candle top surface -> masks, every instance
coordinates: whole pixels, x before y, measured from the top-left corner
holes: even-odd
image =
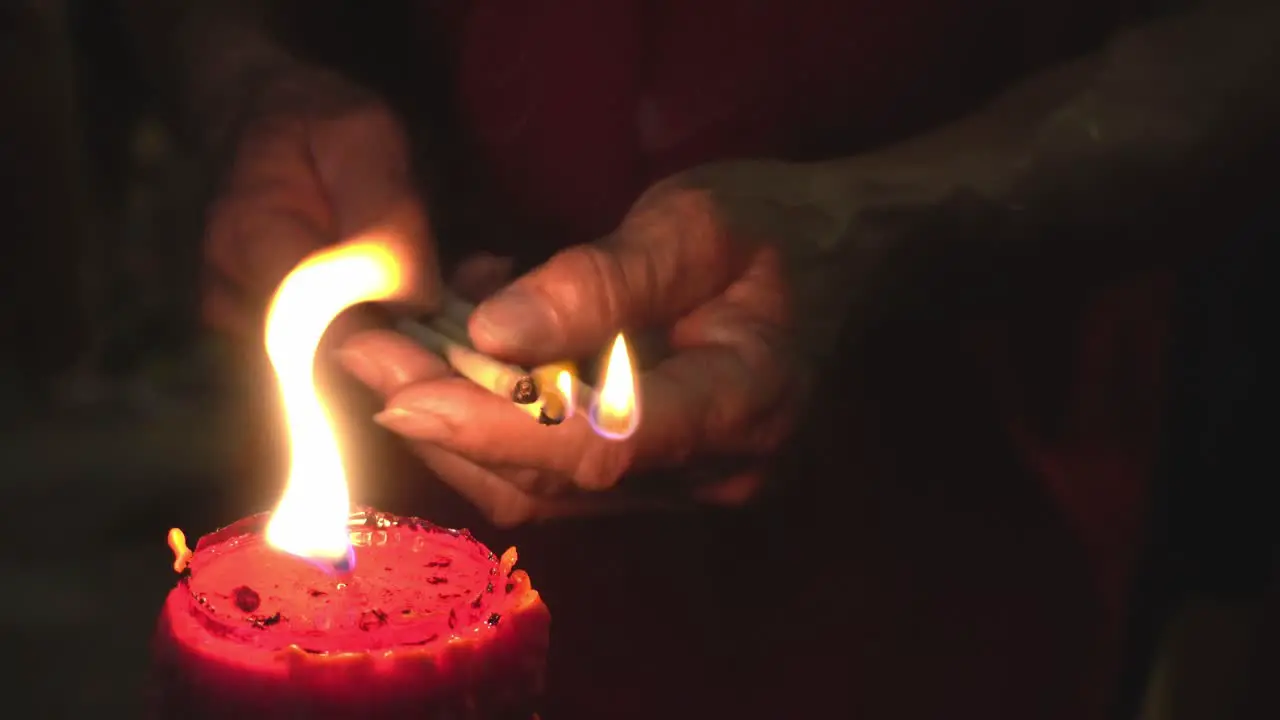
[[[511,572],[516,558],[512,548],[500,559],[467,531],[444,528],[426,521],[363,509],[353,514],[349,524],[356,562],[353,570],[345,575],[270,547],[262,536],[267,514],[250,517],[202,538],[190,560],[182,583],[192,596],[191,613],[211,634],[268,651],[296,646],[311,653],[363,652],[407,646],[427,646],[495,626],[521,593],[512,593],[517,585],[527,586],[527,575]]]

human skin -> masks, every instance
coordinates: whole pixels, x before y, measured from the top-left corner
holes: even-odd
[[[714,368],[674,393],[685,398],[706,387],[715,401],[677,414],[690,421],[659,441],[640,435],[632,443],[606,443],[583,428],[573,443],[539,443],[541,428],[503,427],[501,448],[484,435],[506,415],[491,398],[451,379],[411,373],[413,351],[384,337],[355,339],[379,348],[377,358],[396,378],[396,386],[377,384],[389,399],[381,422],[404,435],[492,466],[533,468],[569,477],[578,488],[608,488],[636,466],[679,465],[702,452],[747,453],[717,441],[730,436],[767,454],[783,435],[759,420],[786,417],[769,409],[779,394],[795,393],[803,369],[821,365],[840,330],[869,320],[875,309],[859,299],[886,296],[886,287],[915,283],[938,249],[968,241],[971,252],[991,260],[1035,251],[1105,279],[1148,257],[1174,258],[1187,248],[1168,247],[1150,219],[1171,216],[1170,209],[1210,195],[1215,183],[1236,187],[1229,177],[1268,148],[1265,129],[1276,116],[1276,95],[1260,80],[1276,62],[1265,48],[1275,33],[1275,11],[1244,4],[1176,16],[1118,36],[1101,54],[1058,67],[1009,91],[985,110],[936,134],[873,154],[809,165],[746,161],[697,168],[658,185],[642,198],[614,234],[595,246],[568,249],[480,306],[470,327],[478,348],[515,362],[538,363],[599,347],[618,328],[667,323],[677,343],[670,364],[707,347],[736,347],[724,338],[751,337],[734,354],[741,368],[747,358],[769,357],[758,374]],[[535,517],[554,502],[538,496],[557,486],[525,476],[522,484],[474,480],[494,516],[510,522]],[[701,288],[688,268],[733,267],[761,247],[777,256],[776,277],[756,264]],[[708,323],[692,320],[730,298],[759,310]],[[1053,246],[1054,226],[1071,226],[1072,247]],[[947,227],[986,232],[981,238],[949,238]],[[661,364],[651,377],[655,389],[665,377]],[[696,449],[680,439],[699,437]]]
[[[472,320],[473,339],[481,349],[516,363],[575,356],[623,327],[653,323],[667,330],[672,353],[644,385],[651,393],[673,374],[685,383],[667,396],[705,398],[671,403],[682,432],[607,446],[580,427],[566,443],[540,443],[536,426],[481,436],[477,430],[505,422],[498,404],[451,378],[437,361],[386,332],[350,337],[342,354],[348,367],[389,403],[378,421],[409,439],[428,465],[502,525],[582,507],[580,488],[599,492],[639,467],[687,466],[701,456],[742,452],[717,438],[751,439],[749,455],[767,455],[786,435],[788,411],[761,412],[799,394],[807,370],[821,365],[839,335],[871,321],[885,305],[871,298],[900,297],[923,276],[960,259],[964,271],[1011,256],[1042,254],[1085,274],[1108,276],[1152,256],[1177,256],[1150,219],[1176,224],[1177,210],[1234,184],[1232,174],[1275,151],[1267,136],[1277,114],[1275,93],[1263,79],[1274,76],[1276,11],[1261,2],[1210,3],[1118,35],[1104,50],[1029,78],[971,116],[923,137],[868,154],[811,164],[752,161],[715,164],[682,172],[649,190],[609,238],[567,250],[482,305]],[[394,117],[380,102],[334,75],[300,64],[257,33],[254,42],[227,42],[225,33],[244,32],[246,22],[203,27],[203,43],[191,43],[191,114],[206,118],[202,140],[210,148],[236,143],[228,190],[212,216],[208,258],[222,280],[209,294],[210,317],[225,326],[251,330],[262,299],[304,252],[376,226],[431,254],[429,224],[408,180],[406,141]],[[698,366],[709,351],[732,371],[670,372]],[[728,268],[705,283],[686,283],[692,268]],[[429,307],[441,284],[426,274],[422,306]],[[452,414],[472,418],[468,425],[446,422]]]

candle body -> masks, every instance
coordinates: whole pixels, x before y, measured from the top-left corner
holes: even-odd
[[[254,517],[201,539],[182,580],[164,602],[156,638],[152,706],[155,718],[347,718],[529,719],[542,689],[551,616],[524,572],[513,570],[514,549],[497,558],[467,532],[445,529],[417,520],[368,511],[352,516],[356,569],[345,577],[268,547],[260,532],[266,516]]]

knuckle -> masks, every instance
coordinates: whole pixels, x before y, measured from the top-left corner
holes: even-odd
[[[678,233],[683,239],[696,241],[701,245],[720,243],[726,236],[717,220],[720,216],[720,206],[714,193],[693,176],[684,176],[657,184],[643,195],[633,208],[627,219],[625,230],[633,236],[644,237],[659,233]]]
[[[354,107],[339,116],[312,124],[310,143],[310,155],[320,176],[331,183],[340,183],[351,168],[377,168],[386,175],[379,180],[406,183],[411,172],[409,167],[410,145],[403,125],[395,114],[379,103]]]
[[[520,467],[494,471],[501,478],[524,492],[537,492],[545,474],[536,468]]]
[[[586,317],[606,323],[622,320],[623,306],[622,298],[624,279],[616,258],[608,251],[593,245],[581,245],[561,251],[545,267],[540,282],[529,283],[526,288],[538,297],[559,318],[575,318]]]
[[[475,434],[468,423],[462,422],[456,417],[448,413],[437,413],[432,416],[431,422],[440,426],[432,430],[432,436],[443,438],[440,442],[445,446],[460,452],[467,452],[484,447],[486,438]]]
[[[575,256],[580,265],[581,277],[592,277],[597,279],[597,286],[593,288],[595,297],[591,298],[584,303],[595,302],[604,314],[604,319],[615,324],[628,324],[632,321],[627,316],[624,298],[646,297],[646,294],[636,292],[642,288],[641,278],[628,277],[618,255],[595,245],[588,245],[580,248]]]
[[[565,273],[578,273],[584,276],[598,278],[604,283],[610,283],[621,279],[621,273],[614,254],[596,245],[587,244],[567,249],[561,255],[559,264],[564,267]]]

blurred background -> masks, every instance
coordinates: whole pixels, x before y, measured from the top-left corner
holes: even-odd
[[[204,197],[199,166],[180,152],[158,116],[117,2],[5,2],[3,57],[5,100],[3,147],[4,208],[10,231],[3,268],[3,381],[0,385],[6,427],[30,427],[32,417],[55,423],[80,418],[88,428],[105,416],[131,422],[168,424],[201,398],[220,395],[211,391],[214,341],[201,332],[198,314],[199,248]],[[41,443],[15,439],[14,445],[36,452]]]
[[[6,235],[0,267],[0,520],[5,548],[0,554],[0,639],[11,660],[2,680],[6,706],[33,709],[26,717],[137,716],[151,622],[173,579],[162,534],[169,525],[186,526],[194,536],[268,505],[273,496],[271,415],[241,356],[201,329],[198,308],[200,240],[208,174],[171,134],[149,84],[150,76],[130,38],[128,0],[2,0],[0,10],[0,205]],[[1271,587],[1267,549],[1252,535],[1225,550],[1249,569],[1197,585],[1197,602],[1170,601],[1169,548],[1192,565],[1218,569],[1220,556],[1203,541],[1241,518],[1234,503],[1203,527],[1173,511],[1140,578],[1126,684],[1133,718],[1143,705],[1145,720],[1221,718],[1256,679],[1273,677],[1275,622],[1265,611]],[[992,553],[975,606],[990,594],[1016,596],[1031,585],[1075,611],[1077,596],[1064,590],[1085,575],[1073,550],[1054,554],[1036,550],[1017,578],[1008,574],[1009,538],[1041,531],[1036,514],[1024,522],[981,515],[982,496],[929,490],[923,510],[916,496],[886,501],[847,531],[850,545],[893,539],[924,580],[912,579],[921,607],[898,608],[890,591],[870,609],[908,628],[954,589],[953,563]],[[1217,373],[1239,378],[1257,371],[1203,350],[1237,341],[1213,335],[1228,299],[1209,304],[1221,281],[1192,298],[1193,330],[1177,352],[1197,369],[1175,381],[1193,385]],[[1204,439],[1203,422],[1171,422],[1172,445],[1201,447],[1199,457],[1230,456],[1239,462],[1227,470],[1176,458],[1163,470],[1170,478],[1201,478],[1223,472],[1254,477],[1242,435]],[[920,629],[915,635],[867,635],[867,655],[877,662],[880,644],[906,644],[909,663],[948,668],[967,664],[968,654],[947,656]],[[733,576],[753,545],[726,545],[700,522],[680,532]],[[974,621],[944,640],[967,653],[989,646],[1026,648],[1037,639],[982,634],[985,621]],[[419,487],[411,512],[427,506],[435,519],[470,525],[475,519],[445,495],[424,497]],[[1071,637],[1089,620],[1044,606],[1028,612],[1031,621]],[[602,547],[630,531],[628,521],[589,530]],[[1162,501],[1179,509],[1207,502],[1198,492],[1173,490]],[[363,493],[371,505],[392,497],[404,504],[403,487],[392,484]],[[622,585],[668,569],[656,566],[611,571]],[[1218,278],[1234,284],[1252,266],[1227,257]],[[895,563],[882,568],[871,558],[874,582],[912,574]],[[949,529],[918,538],[890,517]],[[387,439],[366,428],[367,452],[387,452]],[[1231,415],[1221,406],[1187,411],[1201,419]],[[948,595],[937,604],[956,614],[972,607]],[[545,543],[578,542],[571,526]],[[836,457],[799,466],[820,473]],[[925,403],[936,384],[914,390]],[[929,692],[906,683],[905,695]],[[959,438],[945,452],[969,447]],[[918,359],[906,367],[928,373]],[[1025,689],[1010,678],[1009,693]],[[901,367],[900,355],[883,361]]]
[[[204,194],[199,167],[179,150],[159,117],[126,29],[125,2],[5,0],[0,7],[0,209],[6,225],[0,282],[0,519],[3,535],[0,646],[17,661],[0,682],[21,716],[80,717],[91,711],[136,716],[150,623],[172,576],[148,571],[168,553],[154,525],[215,497],[233,474],[242,438],[230,430],[231,378],[238,377],[219,357],[216,339],[202,332],[198,314],[198,264]]]

